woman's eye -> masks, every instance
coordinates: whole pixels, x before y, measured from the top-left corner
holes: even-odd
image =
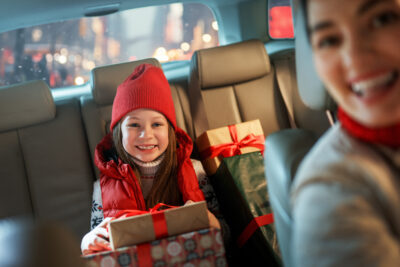
[[[338,45],[340,41],[338,37],[334,36],[326,36],[328,37],[321,38],[317,43],[317,47],[321,49],[322,48],[327,48],[332,47]]]
[[[137,123],[133,123],[129,124],[129,127],[139,127],[139,124]]]
[[[394,12],[390,11],[386,12],[385,12],[378,15],[372,19],[372,26],[376,28],[378,28],[386,25],[399,19],[399,15]]]

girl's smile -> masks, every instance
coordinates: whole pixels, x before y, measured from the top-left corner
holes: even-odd
[[[137,109],[127,114],[123,119],[121,125],[122,139],[122,143],[125,150],[129,155],[143,162],[149,162],[153,161],[163,154],[167,148],[168,144],[168,121],[162,114],[154,110],[148,109]]]

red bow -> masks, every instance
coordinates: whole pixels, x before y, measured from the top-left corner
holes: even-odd
[[[168,230],[164,212],[164,210],[159,211],[158,209],[162,207],[174,208],[178,206],[172,206],[161,203],[158,203],[152,208],[147,211],[139,210],[123,210],[117,213],[115,217],[116,218],[124,217],[128,217],[150,213],[152,217],[154,230],[156,239],[160,239],[168,236]]]
[[[200,153],[201,158],[205,159],[206,158],[213,158],[218,156],[227,157],[231,157],[236,155],[240,155],[241,153],[240,149],[244,147],[255,147],[261,150],[262,154],[264,150],[264,136],[262,135],[255,136],[254,134],[250,134],[246,136],[246,137],[239,141],[238,139],[236,125],[229,125],[228,127],[231,137],[232,141],[231,143],[221,144],[209,147],[205,150]]]

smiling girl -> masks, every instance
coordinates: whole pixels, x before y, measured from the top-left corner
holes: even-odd
[[[292,245],[293,262],[298,266],[397,266],[400,262],[400,8],[398,0],[303,0],[300,5],[307,17],[307,26],[316,68],[329,93],[339,106],[338,116],[339,122],[329,130],[311,151],[302,164],[296,177],[292,189],[292,208],[294,221]]]
[[[203,192],[206,196],[209,208],[214,212],[218,212],[216,200],[200,162],[190,159],[193,145],[189,136],[176,125],[175,111],[169,84],[161,69],[149,64],[142,64],[119,86],[113,103],[112,116],[110,128],[111,132],[97,145],[95,153],[95,162],[101,173],[100,179],[94,183],[92,217],[92,230],[83,239],[81,245],[82,252],[86,255],[104,250],[109,248],[107,224],[119,211],[127,209],[147,210],[159,203],[164,203],[170,205],[182,205],[188,202],[205,200]],[[214,216],[209,212],[209,217],[215,221]],[[199,182],[203,185],[200,191]]]

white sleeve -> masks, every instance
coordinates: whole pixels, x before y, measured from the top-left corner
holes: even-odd
[[[100,184],[100,180],[96,180],[93,185],[92,207],[91,214],[91,229],[95,228],[98,224],[103,221],[104,217],[103,213],[102,200],[101,189]]]
[[[203,192],[209,211],[213,213],[219,221],[222,229],[222,232],[225,244],[228,244],[230,237],[230,231],[229,227],[220,211],[219,204],[216,195],[208,177],[200,161],[192,159],[192,163],[199,183],[199,189]]]

